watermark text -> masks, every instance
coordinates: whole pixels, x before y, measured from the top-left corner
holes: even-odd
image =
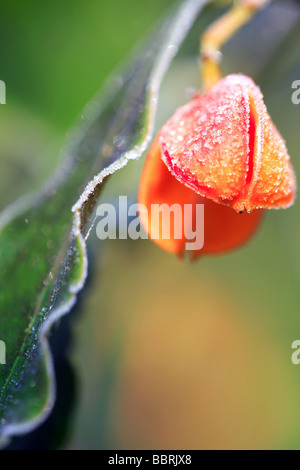
[[[5,342],[0,340],[0,365],[5,365],[6,363],[6,347]]]
[[[148,239],[148,233],[153,240],[185,240],[185,250],[201,250],[204,245],[204,204],[198,204],[194,205],[190,204],[175,204],[171,205],[165,204],[153,204],[148,208],[142,204],[128,204],[127,196],[119,196],[118,204],[101,204],[97,209],[96,214],[100,219],[96,227],[97,236],[100,240],[111,239],[130,239],[134,240],[143,239]]]
[[[295,105],[299,105],[300,103],[300,80],[295,80],[292,84],[292,89],[296,90],[292,93],[292,103]]]
[[[6,85],[4,81],[0,80],[0,104],[6,104]]]

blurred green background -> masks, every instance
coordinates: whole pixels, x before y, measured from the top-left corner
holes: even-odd
[[[291,343],[300,337],[300,296],[299,292],[300,262],[300,207],[297,203],[291,210],[267,213],[262,228],[253,240],[239,251],[220,257],[205,258],[194,264],[182,262],[161,251],[149,241],[109,241],[102,243],[92,236],[90,247],[92,274],[89,287],[81,303],[81,314],[74,322],[74,341],[70,354],[79,379],[79,396],[71,434],[64,447],[79,449],[127,449],[300,448],[300,368],[291,363]],[[0,210],[25,192],[39,186],[57,164],[60,149],[70,128],[86,103],[90,100],[109,74],[174,2],[167,0],[140,1],[136,0],[61,1],[14,0],[1,4],[0,33],[1,79],[7,84],[7,104],[0,106]],[[300,78],[300,49],[299,8],[296,2],[283,0],[244,29],[225,49],[224,71],[229,72],[244,72],[253,76],[262,87],[268,107],[274,121],[286,139],[296,171],[300,175],[299,138],[300,106],[291,103],[292,82]],[[186,88],[200,86],[197,64],[197,43],[201,28],[221,11],[208,9],[194,29],[168,74],[162,88],[157,127],[186,99]],[[109,181],[102,196],[102,200],[112,200],[120,194],[135,198],[142,161],[132,163]]]

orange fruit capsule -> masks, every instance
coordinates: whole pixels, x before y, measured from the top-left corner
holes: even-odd
[[[296,179],[284,141],[272,122],[267,112],[260,89],[255,85],[251,78],[241,75],[230,75],[219,81],[207,94],[198,95],[190,102],[177,110],[171,119],[164,125],[147,156],[140,183],[138,202],[148,208],[148,215],[141,214],[141,221],[151,238],[164,249],[182,256],[184,252],[186,240],[172,238],[164,240],[161,236],[161,228],[158,223],[155,227],[151,218],[151,204],[193,204],[204,204],[204,245],[202,249],[191,254],[194,259],[201,253],[221,253],[237,247],[247,241],[255,231],[262,216],[262,209],[279,208],[286,208],[294,203],[296,191]]]

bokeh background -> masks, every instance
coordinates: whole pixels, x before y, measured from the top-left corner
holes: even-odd
[[[149,241],[98,241],[93,233],[90,242],[90,280],[75,315],[71,315],[72,339],[68,352],[77,380],[76,402],[62,447],[72,449],[179,449],[300,448],[300,366],[291,364],[292,342],[300,338],[300,206],[298,202],[288,211],[269,211],[255,238],[245,247],[229,255],[204,258],[193,264],[182,262],[163,252]],[[39,187],[57,165],[61,147],[76,118],[114,68],[127,56],[131,49],[174,3],[170,0],[153,0],[149,2],[113,0],[60,1],[15,0],[1,4],[0,31],[0,78],[7,84],[7,105],[0,105],[0,210],[26,191]],[[286,139],[296,171],[300,175],[299,133],[300,107],[292,104],[292,82],[300,78],[300,5],[295,0],[274,1],[269,11],[260,15],[228,44],[224,51],[224,72],[245,72],[254,77],[264,92],[266,103],[274,121]],[[185,100],[187,88],[201,86],[197,60],[198,37],[206,24],[224,10],[217,6],[206,10],[193,29],[163,83],[156,128]],[[135,201],[142,160],[131,164],[110,179],[101,197],[103,201],[115,201],[120,193]],[[28,447],[39,447],[38,438],[32,438]],[[27,446],[18,439],[16,447]]]

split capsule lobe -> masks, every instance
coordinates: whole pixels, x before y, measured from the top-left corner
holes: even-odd
[[[266,110],[261,92],[251,79],[243,75],[229,75],[212,88],[206,95],[196,97],[193,101],[178,109],[174,115],[161,130],[159,139],[163,161],[176,179],[202,196],[217,202],[231,205],[236,211],[251,210],[261,208],[287,208],[294,202],[296,187],[295,177],[284,141],[272,122]]]

